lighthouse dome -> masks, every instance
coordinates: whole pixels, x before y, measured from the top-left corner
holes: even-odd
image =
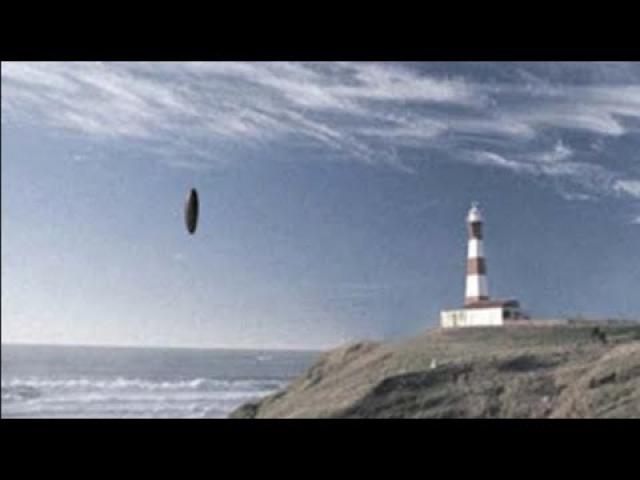
[[[477,202],[473,202],[468,214],[467,218],[468,222],[478,222],[482,221],[482,216]]]

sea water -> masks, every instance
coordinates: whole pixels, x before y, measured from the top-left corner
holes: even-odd
[[[318,356],[320,352],[288,351],[268,351],[101,347],[12,345],[2,345],[2,394],[1,413],[3,418],[21,417],[38,418],[223,418],[242,403],[268,395],[286,386],[291,380],[305,371]]]

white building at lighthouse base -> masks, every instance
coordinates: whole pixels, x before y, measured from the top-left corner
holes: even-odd
[[[440,323],[442,328],[449,328],[491,326],[504,326],[514,324],[519,324],[529,318],[522,312],[518,301],[514,300],[481,300],[470,304],[460,309],[441,311]]]

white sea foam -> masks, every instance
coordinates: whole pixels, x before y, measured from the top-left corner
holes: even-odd
[[[282,388],[310,365],[315,353],[260,352],[204,350],[47,346],[3,346],[2,353],[2,417],[89,418],[180,418],[225,417],[234,409],[243,403],[269,394]]]
[[[79,417],[102,418],[114,417],[189,418],[222,417],[245,401],[264,396],[284,386],[285,382],[281,380],[250,379],[228,380],[197,378],[173,381],[153,381],[144,379],[120,377],[102,380],[83,378],[59,379],[29,377],[2,380],[2,415],[9,417]]]
[[[178,390],[223,391],[251,391],[269,389],[277,389],[282,385],[282,381],[276,380],[253,379],[241,380],[228,380],[197,378],[188,380],[168,381],[153,381],[141,379],[130,379],[119,377],[114,379],[100,380],[86,378],[64,379],[54,379],[32,377],[12,379],[7,381],[2,380],[2,389],[13,390],[19,389],[74,390],[139,390],[151,391]]]

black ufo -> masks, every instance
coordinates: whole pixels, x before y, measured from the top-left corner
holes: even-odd
[[[197,227],[198,218],[199,210],[199,202],[197,190],[192,188],[190,191],[186,201],[185,208],[185,221],[187,230],[190,234],[194,234]]]

